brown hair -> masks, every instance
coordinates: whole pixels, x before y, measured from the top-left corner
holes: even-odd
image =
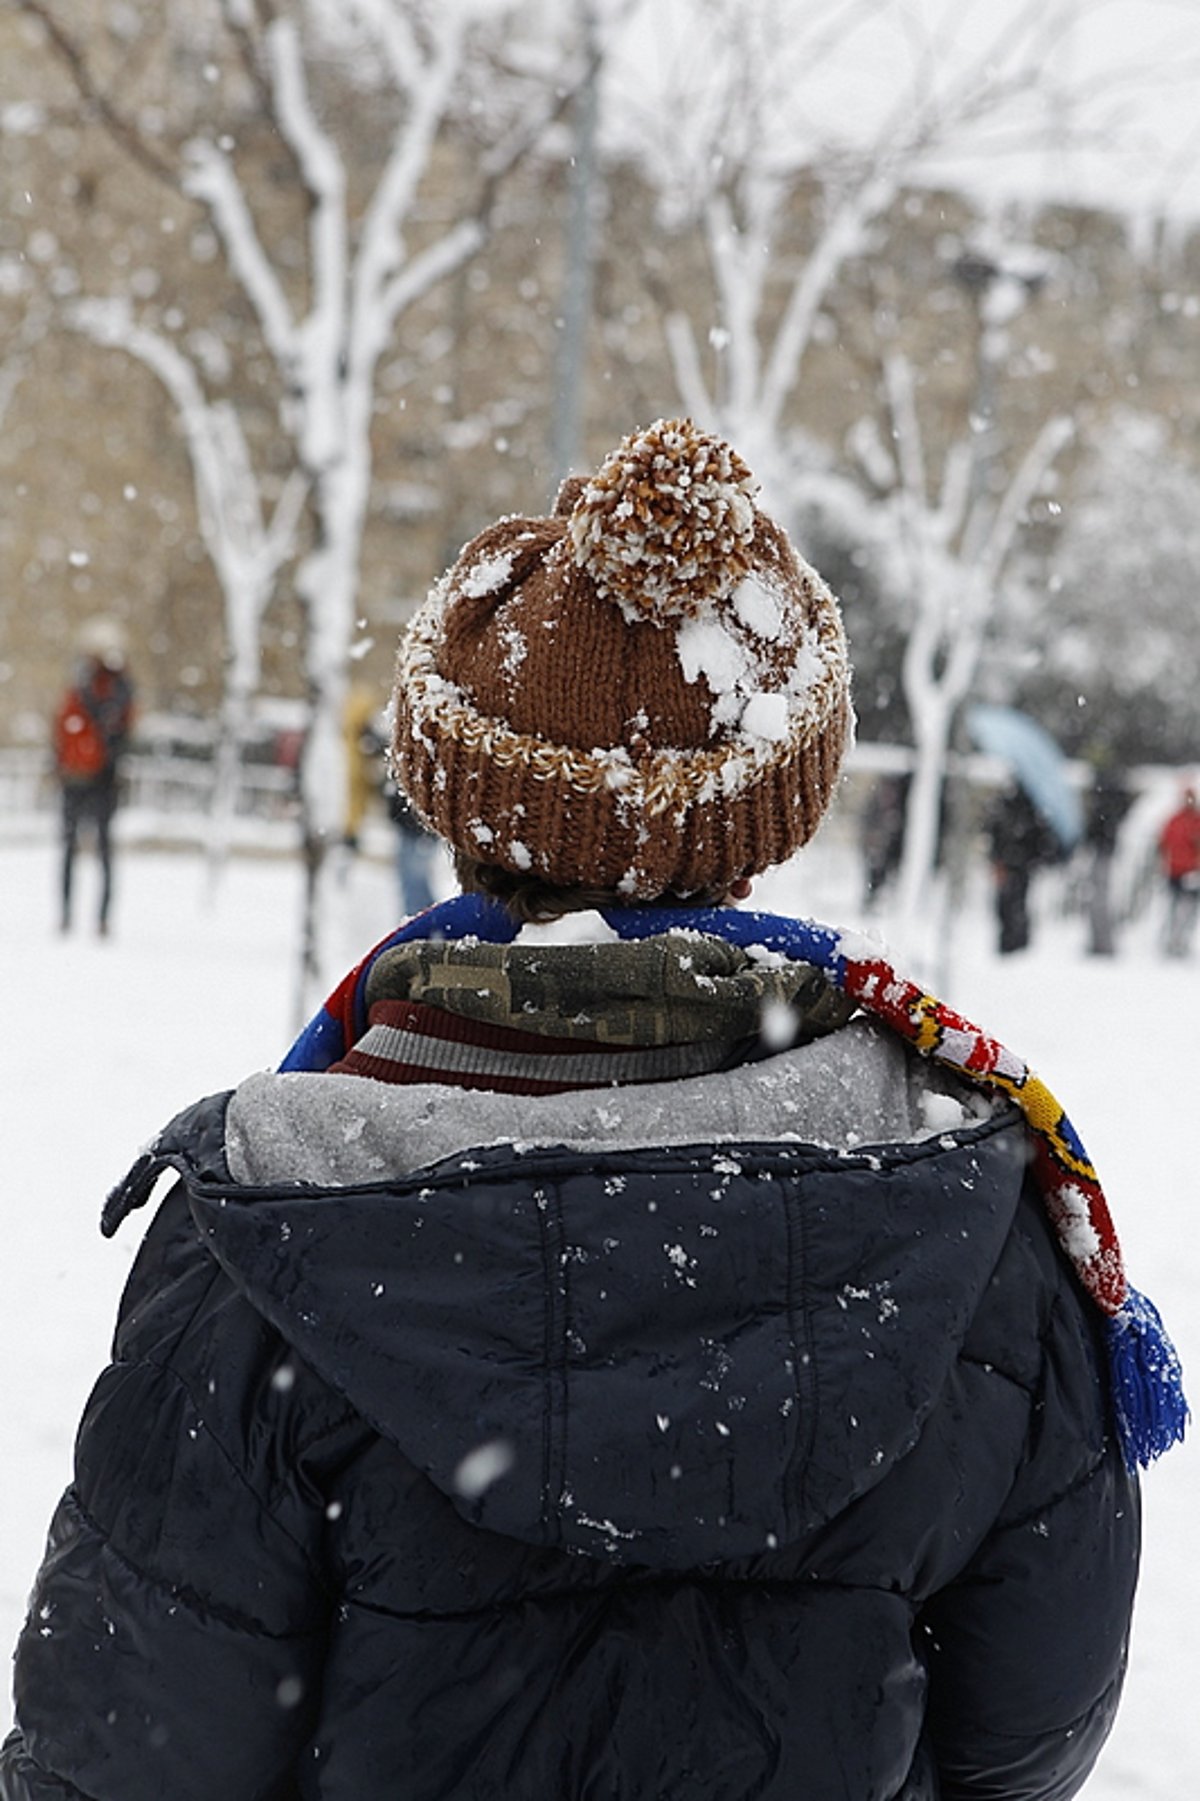
[[[602,888],[558,886],[529,873],[515,873],[497,865],[481,861],[455,850],[453,866],[462,892],[483,894],[501,902],[515,919],[523,923],[544,923],[571,912],[610,909],[631,905],[630,897]],[[718,905],[728,898],[728,890],[722,886],[684,897],[667,892],[648,900],[637,897],[636,904],[643,906]]]

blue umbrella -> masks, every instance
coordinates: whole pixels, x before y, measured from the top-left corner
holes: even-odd
[[[1050,734],[1035,719],[1011,707],[979,704],[969,707],[966,718],[969,734],[980,751],[1006,761],[1022,788],[1060,840],[1064,850],[1069,851],[1078,843],[1083,831],[1082,806],[1078,792],[1070,783],[1065,755]]]

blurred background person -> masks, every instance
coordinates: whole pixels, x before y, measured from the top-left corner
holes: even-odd
[[[1031,939],[1029,896],[1032,877],[1039,868],[1058,860],[1059,846],[1053,832],[1021,785],[1015,780],[995,797],[985,818],[985,834],[994,877],[996,915],[998,930],[998,951],[1003,955],[1026,949]]]
[[[1180,805],[1163,824],[1158,841],[1160,862],[1168,890],[1168,905],[1163,948],[1168,956],[1184,957],[1189,954],[1200,896],[1200,810],[1195,789],[1190,786],[1184,790]]]
[[[425,827],[402,791],[389,776],[384,790],[388,812],[396,831],[396,865],[400,918],[409,918],[433,905],[438,897],[435,889],[437,872],[441,857],[440,842]]]
[[[904,843],[906,809],[911,776],[906,773],[888,773],[879,777],[868,794],[860,818],[860,846],[863,864],[863,908],[870,912],[900,867]]]
[[[128,669],[125,637],[119,625],[107,617],[91,619],[80,632],[76,676],[60,701],[54,718],[53,749],[62,802],[61,931],[71,929],[75,860],[82,829],[94,833],[101,878],[97,923],[101,937],[109,932],[112,897],[112,822],[118,804],[121,761],[128,747],[133,722],[134,688]]]
[[[376,724],[379,700],[374,690],[364,682],[350,685],[343,716],[343,734],[346,757],[347,781],[346,813],[343,836],[344,846],[353,853],[359,849],[362,826],[373,796],[379,791],[379,769],[383,742]]]
[[[1109,956],[1116,953],[1115,910],[1112,895],[1113,865],[1122,823],[1133,800],[1122,772],[1106,752],[1100,751],[1093,758],[1093,780],[1087,802],[1084,827],[1084,844],[1090,856],[1087,878],[1087,897],[1090,955]]]
[[[399,914],[402,920],[423,911],[437,901],[437,868],[442,859],[438,840],[427,830],[390,775],[385,756],[390,727],[374,693],[364,684],[355,684],[348,695],[344,721],[348,773],[347,810],[343,844],[352,852],[359,850],[362,827],[373,797],[381,797],[387,815],[395,829],[395,861]]]

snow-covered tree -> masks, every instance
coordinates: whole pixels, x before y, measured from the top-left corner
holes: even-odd
[[[1061,413],[1046,419],[1014,467],[997,484],[979,479],[983,463],[982,434],[971,426],[949,446],[935,487],[927,463],[912,366],[898,349],[885,356],[884,377],[895,457],[895,481],[881,500],[882,515],[889,525],[890,582],[906,598],[908,615],[901,674],[915,746],[899,887],[898,915],[912,933],[922,913],[928,918],[930,876],[934,865],[943,780],[954,720],[973,686],[1006,571],[1033,502],[1074,430],[1071,418]]]
[[[499,186],[562,108],[566,86],[524,82],[516,93],[499,78],[482,90],[475,61],[494,52],[496,28],[512,10],[511,0],[199,0],[186,20],[193,52],[202,39],[209,56],[192,64],[209,90],[176,107],[187,132],[163,128],[162,112],[123,106],[119,86],[97,74],[87,43],[54,0],[17,0],[38,21],[98,123],[140,166],[199,208],[273,368],[279,424],[292,474],[269,526],[252,480],[253,436],[235,418],[244,394],[231,385],[214,401],[207,373],[182,340],[141,328],[134,312],[77,311],[75,317],[152,366],[176,406],[193,457],[204,534],[228,596],[236,592],[237,638],[229,663],[241,685],[250,667],[248,644],[271,576],[291,544],[296,496],[303,489],[310,518],[293,581],[302,612],[310,714],[301,766],[303,832],[308,878],[305,963],[316,975],[318,903],[326,849],[340,832],[345,802],[342,714],[356,621],[362,544],[373,473],[372,427],[381,364],[405,315],[482,249],[492,228]],[[453,108],[470,89],[472,130],[481,131],[455,209],[430,204],[430,180]],[[287,191],[281,203],[278,172],[263,169],[262,126],[289,160]],[[302,255],[295,252],[295,217],[302,218]]]
[[[1114,412],[1091,437],[1054,548],[1049,599],[1038,615],[1023,622],[1028,646],[1020,691],[1033,709],[1066,719],[1069,745],[1080,753],[1099,745],[1127,762],[1193,762],[1200,751],[1197,711],[1200,672],[1200,472],[1173,442],[1166,422],[1157,416],[1127,409]]]
[[[1021,544],[1029,506],[1073,431],[1068,416],[1034,418],[998,449],[989,414],[1012,378],[1006,355],[1008,324],[1048,272],[1016,257],[962,259],[962,284],[980,278],[977,321],[959,297],[960,404],[920,419],[911,343],[897,306],[912,320],[926,304],[919,273],[897,278],[889,262],[906,202],[932,171],[982,143],[1057,141],[1095,121],[1102,97],[1116,95],[1136,58],[1079,76],[1055,55],[1073,21],[1072,6],[1055,4],[996,9],[968,52],[953,36],[904,39],[913,10],[853,2],[814,11],[779,0],[755,0],[737,9],[700,0],[685,54],[711,71],[693,105],[664,117],[656,148],[676,217],[699,225],[710,281],[667,310],[666,331],[682,405],[738,442],[763,484],[768,501],[794,529],[808,520],[856,520],[859,548],[883,578],[902,635],[901,673],[916,751],[901,889],[901,916],[915,920],[933,868],[941,792],[955,718],[975,679],[1003,581]],[[888,304],[858,307],[865,415],[839,454],[805,416],[805,373],[814,354],[834,344],[845,357],[847,273],[857,268],[866,294],[891,286]],[[901,25],[885,94],[866,95],[857,111],[848,74],[864,35],[877,31],[885,15]],[[929,268],[928,286],[945,285],[949,270]]]
[[[210,847],[217,862],[227,848],[242,752],[250,731],[252,703],[260,688],[262,669],[262,622],[282,568],[292,558],[308,489],[306,471],[293,466],[268,513],[256,467],[235,405],[226,397],[211,397],[206,391],[194,360],[168,335],[136,322],[127,297],[74,302],[65,307],[66,320],[97,344],[126,352],[153,372],[173,404],[187,447],[192,471],[200,531],[221,590],[225,622],[225,676],[213,795]]]
[[[29,299],[21,292],[26,283],[13,280],[13,292],[26,300],[18,322],[6,335],[3,348],[0,352],[0,431],[4,426],[5,420],[17,389],[28,373],[32,352],[50,327],[50,310],[43,298]],[[0,282],[5,272],[0,267]]]
[[[695,0],[662,86],[688,96],[688,103],[649,111],[625,128],[663,192],[669,221],[699,226],[711,283],[707,313],[698,294],[671,305],[664,323],[682,406],[738,443],[772,503],[786,515],[803,502],[812,462],[811,439],[801,430],[804,360],[829,324],[830,293],[850,261],[872,256],[883,221],[904,187],[921,179],[933,158],[1020,118],[1027,134],[1037,133],[1037,101],[1049,103],[1054,50],[1070,11],[1056,3],[1005,9],[968,56],[909,33],[908,9],[857,0],[814,10],[787,0],[748,0],[734,8],[720,0]],[[896,58],[883,95],[857,93],[848,73],[888,16],[898,30]],[[658,14],[664,37],[669,29],[670,4]]]
[[[11,417],[23,385],[29,380],[38,346],[52,328],[53,313],[51,306],[19,259],[0,256],[0,440],[11,431]],[[11,593],[0,598],[0,692],[4,691],[16,665],[9,642],[16,611]],[[8,687],[3,697],[10,701],[14,690]]]
[[[27,314],[15,331],[5,331],[6,320],[0,314],[0,340],[5,345],[0,351],[0,438],[4,434],[10,409],[18,390],[28,374],[33,343],[44,328],[41,315],[32,312]],[[9,624],[4,608],[0,604],[0,693],[9,681],[13,665],[4,654]],[[20,295],[21,285],[19,269],[6,270],[0,259],[0,293],[6,297]],[[6,274],[17,279],[5,280]],[[3,696],[9,698],[10,691]]]

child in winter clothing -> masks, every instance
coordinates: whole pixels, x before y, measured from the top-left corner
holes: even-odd
[[[1060,1106],[1020,1060],[892,971],[871,946],[823,926],[735,909],[753,875],[808,840],[828,806],[851,725],[845,645],[834,597],[763,511],[737,453],[685,422],[660,423],[622,443],[590,480],[567,483],[552,517],[502,520],[467,546],[408,631],[398,660],[393,768],[420,815],[455,851],[464,893],[400,927],[342,982],[282,1065],[180,1115],[109,1198],[108,1232],[175,1170],[130,1278],[110,1367],[92,1397],[17,1656],[17,1726],[0,1760],[3,1801],[249,1801],[255,1796],[428,1801],[749,1801],[1067,1800],[1085,1782],[1117,1708],[1139,1549],[1136,1468],[1183,1430],[1178,1365],[1153,1311],[1128,1285],[1100,1183]]]

